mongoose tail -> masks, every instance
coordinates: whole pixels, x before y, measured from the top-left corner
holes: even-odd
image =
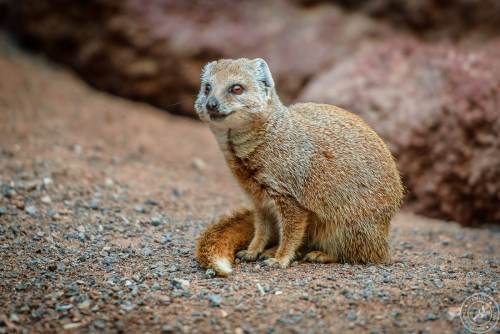
[[[232,265],[234,261],[236,252],[247,248],[253,238],[254,232],[254,212],[247,208],[240,208],[228,216],[224,216],[217,222],[207,227],[198,239],[196,245],[196,257],[198,262],[202,267],[214,269],[219,276],[228,276],[232,271]]]

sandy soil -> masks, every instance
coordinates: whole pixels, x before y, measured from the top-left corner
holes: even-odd
[[[498,228],[466,229],[456,224],[426,219],[404,211],[397,216],[392,226],[391,239],[394,264],[383,266],[298,264],[286,270],[260,268],[259,264],[239,264],[230,279],[208,278],[193,258],[195,238],[205,226],[219,215],[245,201],[230,174],[210,132],[197,121],[176,117],[150,107],[103,94],[88,87],[66,71],[37,58],[26,55],[2,41],[0,45],[0,254],[0,333],[21,332],[132,332],[149,333],[168,332],[283,333],[369,332],[373,333],[416,332],[425,333],[466,332],[460,320],[460,305],[465,298],[477,292],[485,292],[498,300],[500,234]]]

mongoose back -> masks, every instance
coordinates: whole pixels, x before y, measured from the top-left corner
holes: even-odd
[[[196,258],[203,267],[212,268],[221,276],[229,275],[235,256],[245,261],[265,260],[263,264],[285,268],[295,259],[302,258],[308,261],[319,262],[386,263],[390,260],[388,238],[390,221],[399,208],[403,197],[403,187],[394,159],[383,141],[360,117],[333,105],[306,103],[283,106],[277,94],[273,78],[266,61],[259,59],[220,60],[208,63],[202,70],[200,92],[195,103],[195,108],[201,120],[210,126],[233,174],[254,205],[250,208],[241,208],[207,228],[197,241]]]

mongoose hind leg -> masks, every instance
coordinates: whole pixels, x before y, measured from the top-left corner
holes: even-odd
[[[339,233],[340,239],[335,241],[342,246],[338,251],[341,262],[358,263],[379,263],[381,264],[390,262],[388,235],[389,224],[381,220],[361,223],[356,223],[342,229],[341,233]]]
[[[277,250],[275,256],[264,261],[264,264],[270,266],[278,266],[282,268],[288,267],[295,257],[297,251],[303,243],[307,226],[309,213],[297,205],[294,201],[287,198],[279,198],[275,200],[278,211],[280,236],[279,245]]]
[[[320,251],[311,251],[306,254],[303,259],[304,261],[318,263],[331,263],[336,262],[336,259],[333,257],[324,252]]]
[[[276,246],[266,249],[264,252],[263,251],[259,257],[259,260],[266,260],[270,258],[274,258],[278,248],[278,246]]]

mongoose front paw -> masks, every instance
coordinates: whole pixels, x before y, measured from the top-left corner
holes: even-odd
[[[242,250],[238,252],[237,251],[236,257],[242,260],[243,261],[247,261],[249,262],[254,261],[258,258],[259,254],[258,252],[251,252],[247,250]]]
[[[266,266],[274,268],[284,268],[282,269],[289,267],[290,263],[290,261],[285,259],[283,260],[279,260],[275,258],[270,258],[264,261],[263,260],[263,265]]]

